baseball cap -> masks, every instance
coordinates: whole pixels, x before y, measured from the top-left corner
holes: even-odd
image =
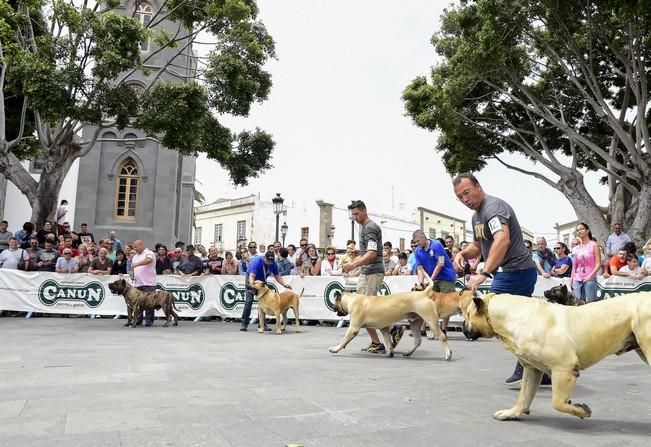
[[[275,256],[273,252],[274,251],[267,251],[264,256],[267,261],[275,261]]]

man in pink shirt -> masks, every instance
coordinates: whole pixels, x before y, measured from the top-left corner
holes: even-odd
[[[142,240],[136,240],[134,243],[134,249],[136,252],[132,260],[131,268],[135,279],[134,286],[139,290],[145,292],[151,292],[156,290],[156,258],[154,253],[150,250],[146,248]],[[154,319],[154,310],[145,310],[145,325],[149,327],[153,325]],[[142,324],[142,314],[138,318],[137,324]]]

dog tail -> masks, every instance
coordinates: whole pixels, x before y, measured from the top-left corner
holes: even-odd
[[[433,281],[430,281],[426,288],[425,287],[424,291],[427,295],[427,296],[431,298],[432,297],[434,293],[433,288]]]

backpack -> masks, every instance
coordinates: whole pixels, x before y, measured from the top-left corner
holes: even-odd
[[[17,269],[20,270],[25,271],[26,269],[26,261],[24,258],[25,251],[21,248],[20,250],[21,250],[20,258],[17,265]]]

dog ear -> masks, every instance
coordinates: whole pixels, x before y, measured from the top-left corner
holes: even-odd
[[[482,314],[484,310],[485,305],[483,300],[481,298],[477,297],[473,297],[473,301],[475,305],[477,312],[477,314]]]
[[[560,288],[562,294],[567,294],[567,288],[566,284],[562,284]]]
[[[333,293],[333,294],[335,301],[340,301],[341,299],[341,292],[337,290]]]

